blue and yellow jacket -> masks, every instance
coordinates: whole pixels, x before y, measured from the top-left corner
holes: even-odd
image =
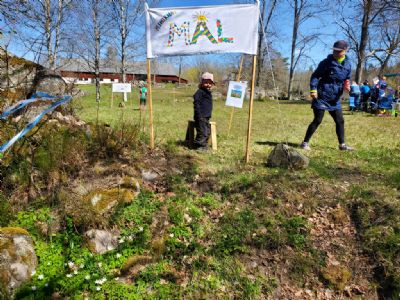
[[[321,109],[330,111],[340,109],[341,105],[340,98],[343,92],[344,81],[351,79],[351,65],[347,55],[341,62],[335,59],[331,53],[328,57],[320,62],[317,68],[313,73],[310,80],[310,92],[317,91],[318,95],[318,99],[313,101],[312,104],[313,108]]]

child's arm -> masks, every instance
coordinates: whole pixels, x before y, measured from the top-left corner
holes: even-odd
[[[201,94],[199,91],[195,93],[193,97],[194,97],[194,112],[195,116],[201,117],[200,102],[201,104]]]

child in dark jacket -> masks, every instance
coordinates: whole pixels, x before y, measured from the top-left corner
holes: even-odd
[[[207,72],[202,75],[200,85],[198,90],[194,95],[194,117],[196,132],[196,137],[194,143],[195,147],[200,150],[208,150],[208,140],[211,133],[211,129],[209,121],[211,117],[212,113],[212,98],[211,89],[214,84],[213,74]]]

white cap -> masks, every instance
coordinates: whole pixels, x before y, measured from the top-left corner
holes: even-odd
[[[201,79],[204,80],[211,80],[214,84],[213,74],[209,73],[210,72],[206,72],[202,74]]]

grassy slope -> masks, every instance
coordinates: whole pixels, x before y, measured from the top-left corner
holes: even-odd
[[[243,109],[236,109],[231,136],[226,136],[231,108],[224,106],[224,100],[214,100],[213,120],[217,122],[218,140],[218,151],[214,153],[196,153],[178,145],[185,136],[187,121],[193,117],[192,98],[195,88],[178,88],[154,89],[154,122],[157,145],[168,149],[172,157],[172,166],[181,166],[179,160],[191,159],[194,167],[179,174],[169,174],[165,181],[167,194],[159,196],[144,193],[136,203],[123,208],[116,220],[123,232],[139,234],[137,228],[144,228],[143,241],[139,240],[132,246],[122,246],[117,251],[123,255],[116,259],[117,252],[92,258],[84,248],[64,249],[65,260],[84,260],[89,269],[84,271],[97,273],[95,261],[100,260],[108,271],[97,275],[113,279],[113,270],[122,266],[130,255],[137,253],[157,253],[153,246],[158,232],[153,228],[154,220],[168,220],[166,228],[160,228],[160,239],[165,241],[162,257],[136,275],[133,286],[110,283],[104,284],[102,292],[96,293],[94,283],[88,286],[77,278],[67,279],[56,284],[67,287],[64,295],[81,294],[83,290],[92,291],[93,299],[102,299],[103,291],[111,299],[129,295],[130,299],[138,299],[143,296],[168,299],[184,297],[190,299],[209,298],[286,299],[309,299],[310,295],[322,299],[347,298],[359,294],[366,299],[375,299],[375,284],[382,287],[380,293],[395,297],[395,290],[400,288],[399,268],[400,242],[400,208],[399,199],[400,173],[398,169],[399,153],[399,118],[379,118],[364,114],[345,115],[347,140],[358,151],[348,153],[338,152],[333,120],[327,115],[311,142],[313,151],[306,153],[311,159],[310,167],[302,172],[265,168],[264,163],[268,154],[276,143],[285,142],[299,144],[312,117],[309,103],[294,103],[269,101],[255,102],[252,141],[252,159],[249,165],[243,165],[247,125],[248,101]],[[114,100],[114,108],[110,108],[110,87],[103,84],[99,115],[100,121],[116,125],[121,118],[139,121],[138,92],[134,93],[134,102],[130,101],[125,108],[118,108],[118,95]],[[88,94],[74,101],[83,120],[95,122],[97,113],[93,86],[81,86]],[[20,220],[11,225],[22,225]]]
[[[400,173],[398,169],[400,137],[399,124],[400,118],[380,118],[364,113],[349,114],[345,112],[346,142],[356,148],[357,152],[345,153],[337,151],[337,142],[333,120],[327,115],[311,141],[312,151],[306,154],[312,159],[308,170],[293,174],[287,171],[265,168],[264,163],[268,154],[276,143],[285,142],[299,144],[312,117],[312,112],[308,103],[298,103],[267,101],[254,103],[254,114],[252,136],[252,159],[250,165],[244,167],[242,163],[245,148],[248,113],[248,101],[243,109],[236,109],[231,136],[226,136],[231,108],[225,107],[224,100],[214,100],[213,120],[217,122],[219,149],[216,153],[201,155],[200,171],[214,178],[226,189],[234,189],[235,186],[243,184],[243,195],[248,187],[264,181],[281,185],[283,190],[297,189],[298,194],[302,192],[302,188],[317,182],[326,189],[330,190],[324,198],[330,199],[331,206],[341,202],[357,228],[362,250],[374,257],[372,264],[378,275],[384,267],[390,274],[378,283],[393,291],[399,283],[398,271],[399,265],[389,260],[397,258],[400,250],[398,227],[399,219],[396,215],[399,210],[399,200]],[[195,87],[176,89],[154,89],[154,120],[156,143],[173,145],[184,138],[187,120],[192,118],[192,97]],[[308,209],[305,203],[305,217],[310,216],[316,208],[325,204],[318,195],[307,195]],[[121,114],[121,109],[109,109],[104,100],[100,118],[109,122],[117,119]],[[89,113],[88,107],[93,107],[93,96],[88,96],[83,101],[85,110],[82,111],[82,118],[94,121],[94,113]],[[138,120],[139,111],[127,108],[131,118]],[[282,208],[277,210],[279,214],[295,214]],[[242,208],[255,209],[250,205],[242,205]],[[177,152],[186,153],[185,148],[179,148]],[[379,243],[375,242],[379,235],[383,240]],[[137,108],[137,100],[132,104]],[[109,98],[105,92],[105,99]],[[256,189],[255,193],[262,192]]]

